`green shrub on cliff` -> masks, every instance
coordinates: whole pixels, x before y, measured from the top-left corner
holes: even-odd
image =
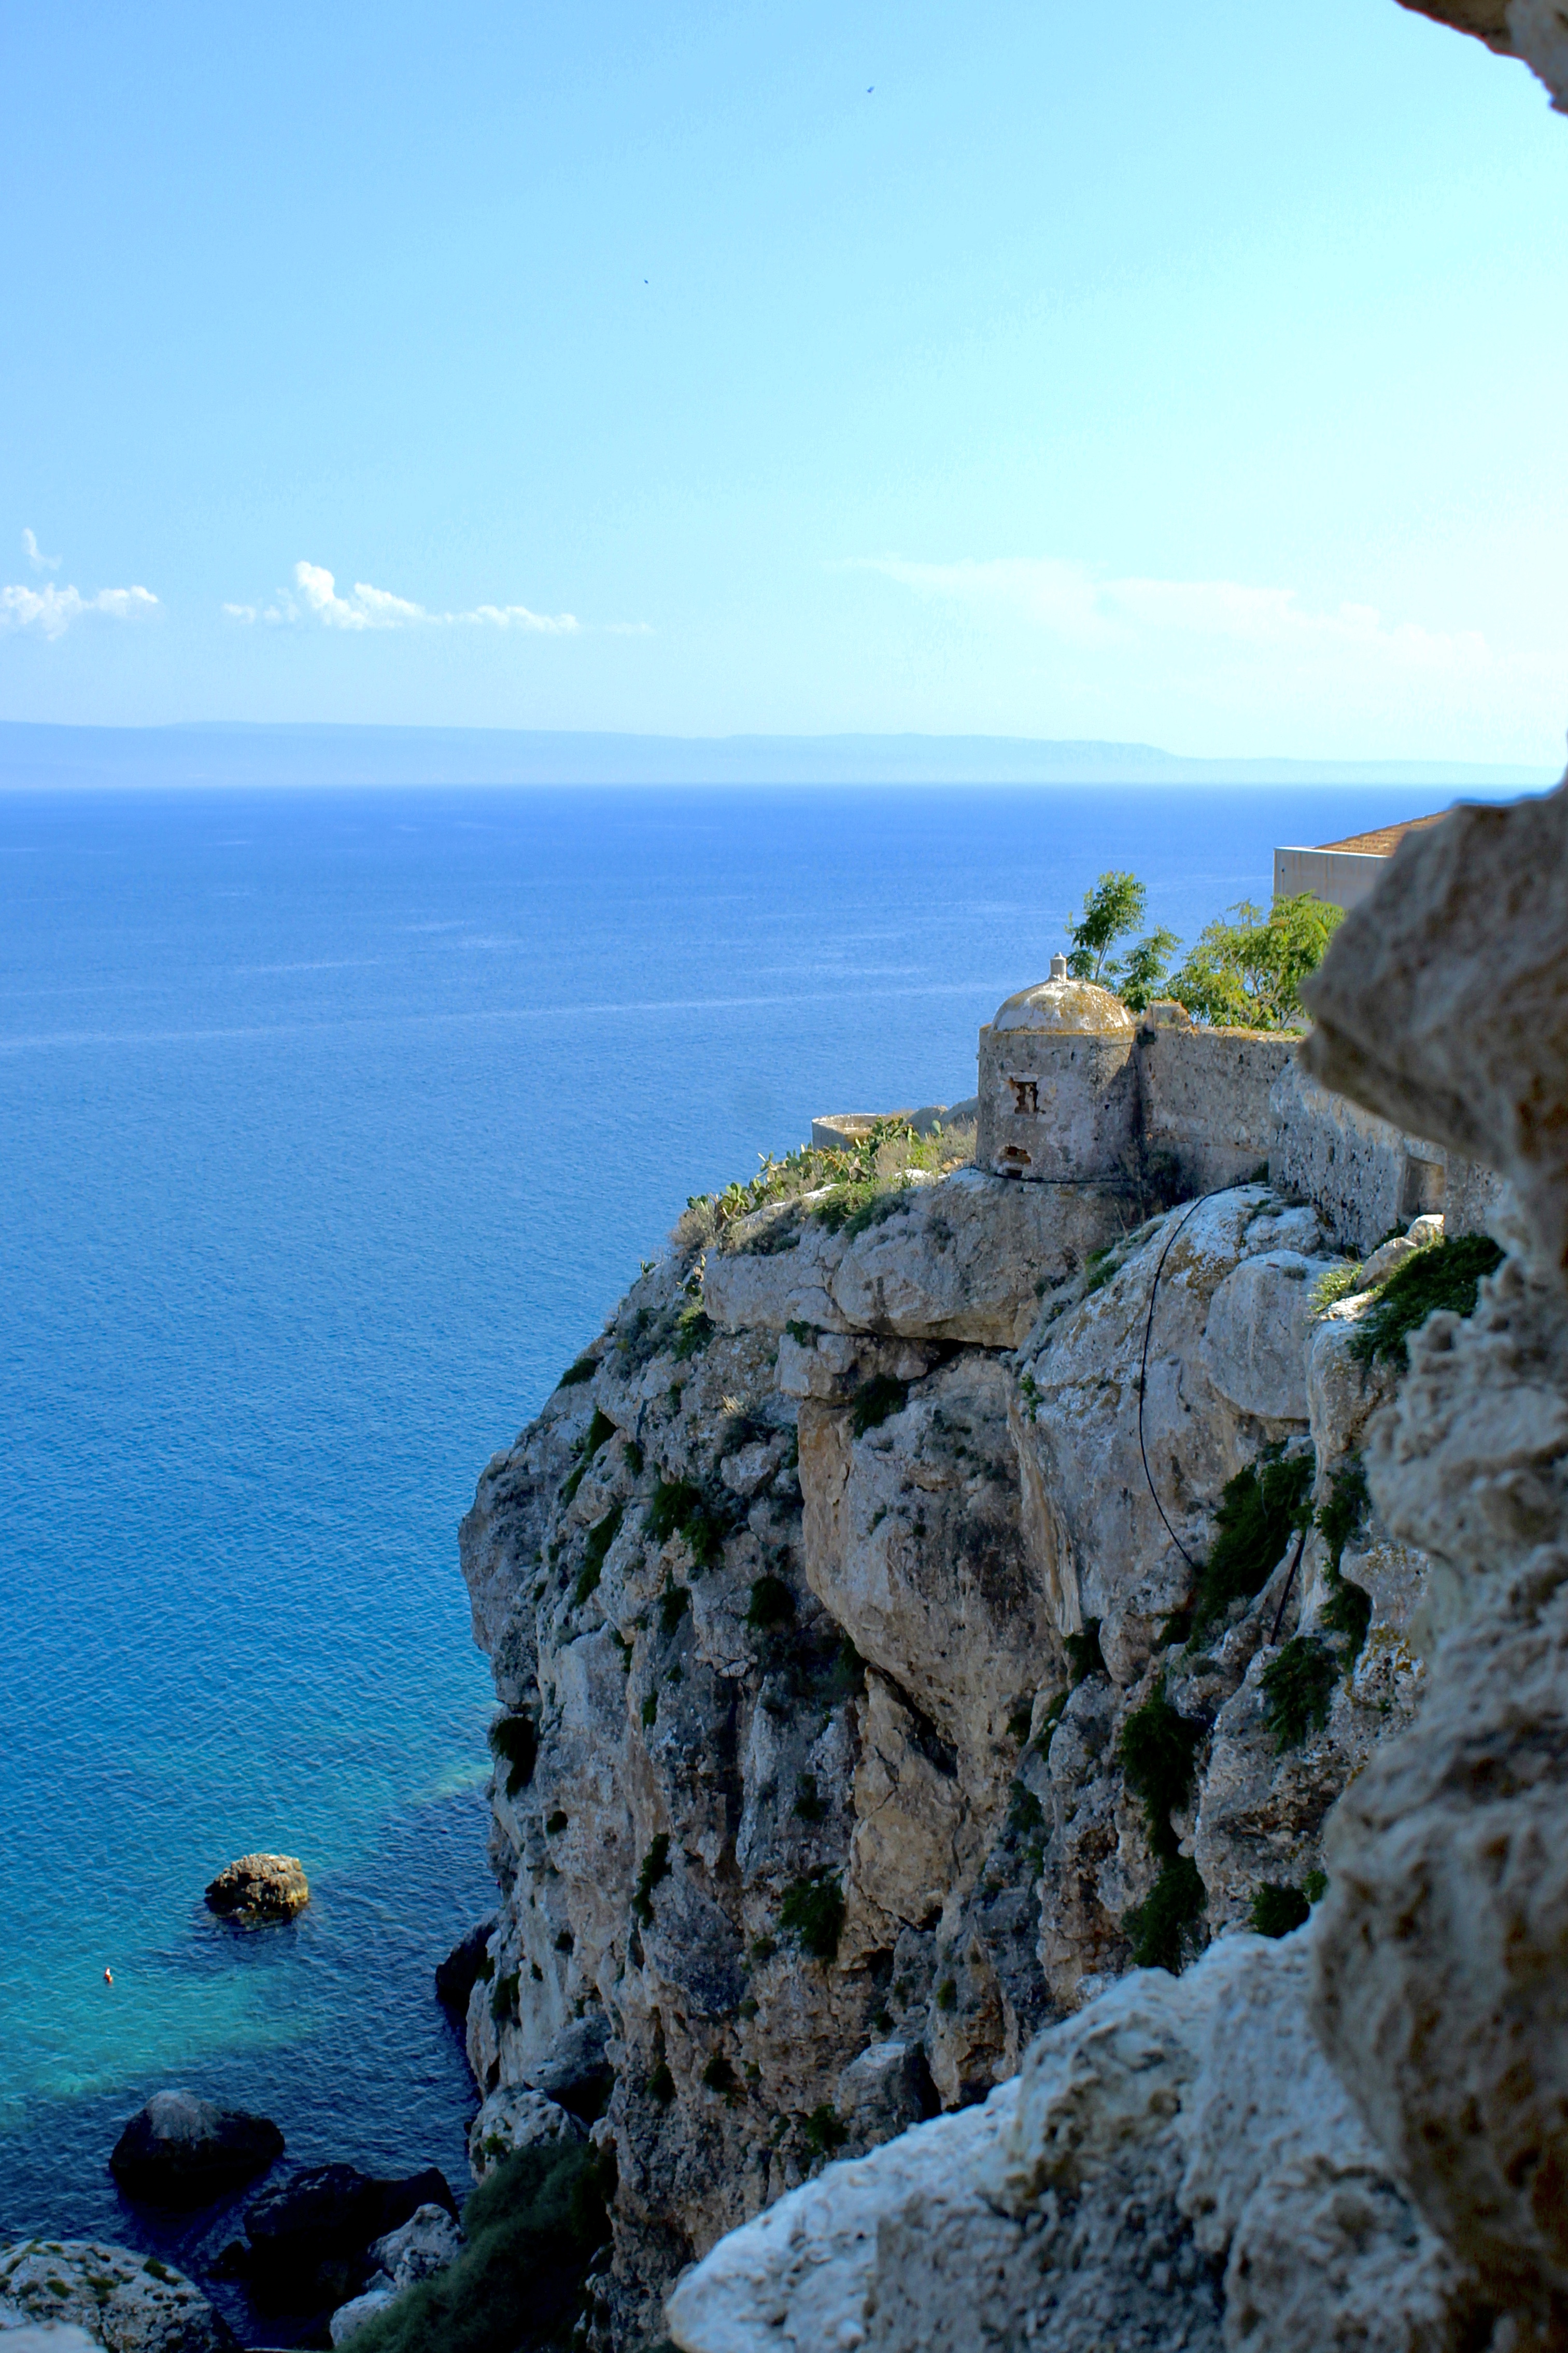
[[[1443,1240],[1405,1259],[1380,1287],[1373,1304],[1356,1325],[1351,1346],[1352,1356],[1363,1364],[1384,1359],[1403,1366],[1407,1361],[1406,1339],[1441,1309],[1466,1319],[1475,1311],[1479,1280],[1500,1264],[1503,1251],[1489,1235],[1468,1235]]]
[[[1287,1550],[1292,1535],[1300,1531],[1310,1518],[1309,1497],[1314,1473],[1314,1459],[1310,1452],[1285,1458],[1277,1451],[1267,1451],[1225,1484],[1215,1515],[1215,1534],[1189,1609],[1168,1622],[1167,1634],[1174,1640],[1184,1629],[1190,1643],[1196,1645],[1206,1631],[1225,1618],[1235,1600],[1255,1599]]]
[[[796,1880],[785,1893],[780,1911],[780,1927],[796,1936],[804,1952],[820,1961],[830,1962],[836,1958],[846,1914],[845,1898],[836,1878],[825,1873],[811,1879]]]
[[[386,2312],[363,2323],[353,2337],[360,2353],[521,2353],[568,2344],[584,2306],[584,2279],[589,2260],[608,2236],[606,2205],[614,2188],[614,2155],[580,2144],[557,2144],[509,2156],[470,2196],[464,2210],[465,2248],[449,2268],[406,2289]]]
[[[533,1717],[526,1713],[500,1716],[490,1725],[487,1740],[493,1755],[509,1767],[506,1787],[508,1796],[517,1796],[531,1781],[537,1757],[538,1736]]]

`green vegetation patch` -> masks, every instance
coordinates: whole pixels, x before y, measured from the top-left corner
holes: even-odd
[[[617,1502],[588,1532],[583,1562],[574,1592],[574,1607],[582,1607],[600,1584],[605,1556],[622,1524],[625,1507]]]
[[[1128,1787],[1143,1800],[1151,1851],[1160,1859],[1175,1855],[1178,1841],[1170,1821],[1171,1812],[1185,1804],[1194,1782],[1195,1752],[1204,1736],[1205,1726],[1180,1715],[1165,1697],[1163,1684],[1123,1721],[1117,1750]]]
[[[466,2245],[449,2268],[405,2290],[390,2308],[363,2324],[355,2337],[363,2353],[518,2353],[520,2348],[567,2346],[584,2306],[584,2276],[590,2259],[608,2236],[606,2207],[614,2189],[614,2155],[577,2142],[513,2154],[498,2165],[467,2201],[463,2217]]]
[[[796,1604],[789,1585],[775,1575],[764,1572],[752,1586],[745,1624],[753,1630],[764,1631],[794,1623],[796,1613]]]
[[[1074,1687],[1096,1674],[1105,1676],[1109,1673],[1100,1646],[1100,1620],[1092,1619],[1085,1621],[1080,1633],[1065,1635],[1063,1641]]]
[[[1437,1243],[1405,1260],[1378,1289],[1372,1305],[1355,1326],[1350,1350],[1353,1359],[1366,1365],[1384,1359],[1403,1366],[1407,1363],[1407,1338],[1434,1314],[1444,1310],[1467,1319],[1475,1310],[1479,1281],[1500,1264],[1503,1252],[1489,1235],[1468,1235]]]
[[[699,1296],[689,1301],[678,1315],[672,1353],[677,1362],[686,1361],[707,1347],[713,1336],[716,1328],[703,1308]]]
[[[815,1775],[804,1774],[798,1779],[794,1810],[795,1817],[809,1824],[818,1824],[826,1818],[827,1809],[820,1795]]]
[[[1167,1857],[1148,1898],[1123,1916],[1122,1926],[1130,1942],[1134,1965],[1141,1968],[1161,1968],[1176,1976],[1196,1951],[1198,1925],[1206,1905],[1206,1894],[1194,1861],[1176,1853]]]
[[[668,2106],[675,2100],[676,2087],[672,2073],[665,2060],[661,2058],[649,2075],[647,2087],[649,2096],[659,2105]]]
[[[847,2138],[847,2127],[831,2104],[823,2103],[812,2110],[803,2120],[801,2129],[805,2143],[814,2153],[828,2159],[833,2158]]]
[[[679,1584],[671,1584],[662,1592],[659,1607],[660,1630],[666,1639],[672,1638],[690,1606],[689,1589]]]
[[[702,2072],[701,2080],[706,2088],[731,2103],[741,2093],[742,2085],[729,2059],[721,2053],[714,2053],[708,2061]]]
[[[632,1904],[634,1914],[644,1926],[651,1926],[653,1918],[653,1891],[663,1879],[669,1875],[669,1837],[662,1831],[653,1839],[641,1865]]]
[[[803,1951],[815,1959],[829,1964],[837,1956],[846,1913],[845,1898],[836,1878],[825,1872],[813,1877],[796,1880],[785,1892],[781,1907],[780,1925],[783,1930],[796,1936]]]
[[[508,1796],[517,1796],[531,1781],[537,1758],[538,1747],[537,1728],[533,1717],[526,1713],[500,1716],[490,1725],[487,1740],[493,1755],[509,1767],[505,1787]]]
[[[1188,1640],[1195,1643],[1210,1627],[1223,1620],[1235,1600],[1255,1599],[1289,1547],[1292,1533],[1299,1533],[1310,1521],[1309,1497],[1315,1469],[1310,1452],[1285,1458],[1272,1449],[1226,1483],[1216,1513],[1216,1532],[1187,1614]],[[1179,1619],[1169,1630],[1180,1630]]]
[[[1308,892],[1276,899],[1268,912],[1246,901],[1228,910],[1232,921],[1218,918],[1207,925],[1170,984],[1170,994],[1199,1019],[1215,1025],[1273,1030],[1301,1026],[1307,1018],[1300,996],[1300,984],[1316,969],[1344,912]]]
[[[645,1531],[660,1544],[677,1534],[686,1542],[695,1566],[704,1569],[716,1566],[721,1557],[723,1543],[734,1522],[728,1507],[717,1504],[691,1482],[680,1481],[668,1482],[660,1477],[644,1519]]]
[[[1325,1726],[1342,1665],[1334,1649],[1315,1633],[1293,1637],[1262,1672],[1260,1683],[1265,1696],[1264,1717],[1279,1754],[1301,1744],[1310,1733]]]
[[[876,1375],[863,1383],[857,1392],[853,1402],[851,1424],[854,1436],[858,1439],[904,1409],[908,1399],[908,1385],[889,1375]]]
[[[585,1356],[570,1366],[558,1381],[557,1389],[564,1389],[583,1383],[592,1379],[599,1368],[598,1360],[592,1356]]]
[[[1248,1925],[1253,1932],[1276,1940],[1288,1935],[1305,1923],[1310,1913],[1310,1901],[1303,1890],[1287,1883],[1263,1883],[1255,1889],[1250,1901]]]
[[[569,1503],[574,1499],[595,1456],[606,1440],[616,1433],[616,1424],[597,1408],[592,1420],[577,1448],[578,1461],[574,1469],[562,1484],[560,1497],[563,1503]]]
[[[1107,871],[1086,894],[1082,917],[1071,930],[1068,965],[1071,976],[1115,989],[1132,1011],[1142,1011],[1162,990],[1171,957],[1178,944],[1175,934],[1161,927],[1140,941],[1121,959],[1109,956],[1113,944],[1137,929],[1145,918],[1147,889],[1132,872]]]

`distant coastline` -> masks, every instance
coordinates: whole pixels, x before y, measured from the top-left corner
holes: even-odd
[[[1559,775],[1552,766],[1426,761],[1315,761],[1270,757],[1209,759],[1174,754],[1147,744],[979,735],[879,734],[684,736],[406,726],[196,723],[168,726],[115,727],[0,721],[0,790],[243,787],[386,788],[441,786],[1019,786],[1097,784],[1426,786],[1507,793],[1548,788]]]

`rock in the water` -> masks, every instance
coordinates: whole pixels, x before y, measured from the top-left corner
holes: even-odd
[[[303,1868],[296,1857],[269,1853],[251,1853],[228,1864],[205,1889],[206,1907],[221,1916],[236,1918],[246,1926],[291,1920],[309,1903],[309,1886]]]
[[[110,2158],[110,2168],[127,2195],[172,2206],[187,2207],[205,2204],[251,2179],[283,2154],[285,2137],[271,2120],[242,2111],[224,2109],[184,2090],[165,2090],[155,2094],[124,2127]]]
[[[225,2322],[186,2276],[157,2258],[92,2241],[35,2239],[0,2248],[0,2338],[8,2351],[35,2336],[49,2353],[70,2353],[80,2342],[115,2353],[224,2353],[237,2342]]]
[[[469,1932],[435,1968],[435,1982],[437,2000],[460,2018],[466,2013],[472,1989],[479,1976],[489,1940],[496,1925],[493,1915]]]
[[[266,2191],[246,2208],[246,2228],[251,2245],[242,2266],[254,2300],[263,2310],[302,2311],[342,2303],[365,2284],[368,2253],[374,2242],[408,2220],[425,2204],[437,2205],[456,2220],[456,2202],[443,2176],[434,2168],[404,2179],[378,2179],[346,2163],[301,2169]]]

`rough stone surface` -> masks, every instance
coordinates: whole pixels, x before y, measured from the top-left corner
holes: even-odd
[[[1276,1125],[1268,1156],[1270,1180],[1313,1201],[1335,1242],[1363,1257],[1371,1252],[1393,1227],[1405,1225],[1421,1212],[1442,1209],[1447,1181],[1443,1151],[1317,1082],[1310,1042],[1281,1070],[1270,1097]]]
[[[1315,2353],[1338,2345],[1401,2353],[1455,2353],[1476,2341],[1476,2298],[1382,2159],[1306,2026],[1304,1937],[1274,1946],[1248,1936],[1225,1940],[1184,1978],[1139,1971],[1033,2045],[1020,2077],[994,2092],[985,2105],[909,2132],[861,2161],[840,2164],[721,2243],[669,2298],[668,2326],[684,2353],[750,2353],[752,2348],[873,2347],[905,2353],[1048,2344],[1055,2353],[1098,2353],[1108,2345]]]
[[[207,1887],[205,1900],[209,1909],[221,1916],[234,1918],[246,1926],[289,1921],[309,1903],[309,1888],[304,1870],[297,1858],[279,1854],[256,1853],[246,1855],[228,1864]]]
[[[1512,1184],[1544,1266],[1568,1283],[1568,790],[1501,807],[1461,806],[1438,825],[1405,836],[1373,894],[1348,914],[1305,992],[1317,1026],[1301,1050],[1301,1061],[1315,1078],[1384,1118],[1429,1134],[1458,1155],[1494,1168]]]
[[[597,2284],[597,2342],[620,2347],[658,2330],[658,2294],[682,2266],[844,2152],[868,2151],[929,2112],[982,2105],[1050,2021],[1089,2004],[1131,1966],[1128,1918],[1159,1875],[1143,1802],[1128,1789],[1119,1747],[1128,1716],[1164,1687],[1194,1740],[1194,1789],[1173,1824],[1206,1886],[1194,1942],[1244,1920],[1263,1881],[1301,1882],[1321,1859],[1323,1817],[1372,1745],[1407,1715],[1420,1679],[1408,1632],[1426,1564],[1374,1512],[1355,1526],[1344,1555],[1373,1597],[1373,1630],[1320,1736],[1282,1757],[1264,1721],[1258,1677],[1330,1595],[1318,1536],[1191,1654],[1159,1644],[1164,1619],[1189,1599],[1226,1482],[1271,1446],[1320,1447],[1319,1501],[1389,1391],[1347,1356],[1356,1302],[1314,1324],[1310,1294],[1329,1260],[1318,1212],[1256,1183],[1121,1230],[1065,1273],[1062,1189],[972,1178],[913,1187],[848,1242],[788,1204],[741,1223],[738,1248],[682,1247],[637,1282],[573,1382],[486,1472],[462,1538],[476,1624],[520,1738],[503,1734],[490,1804],[500,1907],[468,2008],[468,2054],[486,2099],[477,2139],[534,2130],[554,2059],[578,2043],[615,2075],[605,2122],[618,2167],[611,2270]],[[947,1205],[966,1225],[971,1262],[1005,1268],[1004,1328],[1032,1327],[1017,1355],[950,1336],[955,1298],[930,1270]],[[820,1298],[814,1320],[782,1319],[803,1303],[803,1261]]]
[[[735,1224],[723,1248],[710,1251],[703,1272],[703,1303],[710,1317],[725,1331],[756,1328],[783,1332],[788,1325],[1004,1348],[1018,1345],[1034,1320],[1043,1289],[1072,1279],[1095,1250],[1122,1231],[1130,1220],[1125,1187],[1088,1183],[1024,1188],[971,1167],[890,1196],[889,1212],[859,1234],[832,1230],[811,1214],[811,1205],[763,1210]]]
[[[50,2353],[70,2353],[73,2331],[108,2353],[223,2353],[237,2342],[225,2322],[187,2277],[168,2264],[120,2247],[89,2241],[33,2239],[0,2248],[0,2334],[8,2348],[25,2346],[26,2336],[51,2322],[64,2325],[47,2337]]]
[[[470,2168],[476,2180],[482,2180],[497,2163],[513,2153],[553,2141],[574,2141],[583,2138],[583,2126],[563,2107],[534,2089],[513,2085],[489,2094],[469,2127],[468,2143]]]
[[[1502,2303],[1563,2316],[1568,2297],[1568,1984],[1562,1959],[1568,1944],[1568,1550],[1556,1544],[1531,1555],[1446,1643],[1417,1724],[1372,1759],[1343,1801],[1328,1843],[1331,1879],[1316,1946],[1314,2017],[1331,2058],[1431,2220]]]
[[[128,2195],[174,2206],[196,2206],[216,2198],[254,2178],[284,2152],[284,2136],[272,2121],[243,2111],[224,2109],[183,2089],[158,2092],[125,2126],[110,2157],[110,2168]]]
[[[1321,1228],[1312,1208],[1291,1207],[1263,1185],[1237,1188],[1151,1224],[1102,1261],[1091,1283],[1050,1300],[1021,1356],[1024,1408],[1018,1414],[1026,1538],[1062,1634],[1098,1620],[1100,1648],[1115,1682],[1130,1684],[1148,1663],[1160,1625],[1185,1599],[1212,1533],[1214,1510],[1225,1483],[1270,1443],[1305,1432],[1305,1380],[1287,1373],[1276,1326],[1305,1342],[1310,1286],[1321,1263]],[[1213,1312],[1222,1288],[1254,1260],[1264,1262]],[[1248,1332],[1235,1311],[1245,1303],[1255,1327]]]
[[[1146,1016],[1135,1048],[1144,1150],[1162,1176],[1173,1175],[1183,1195],[1190,1198],[1255,1179],[1267,1167],[1278,1132],[1269,1097],[1275,1082],[1294,1055],[1295,1040],[1275,1034],[1226,1029],[1156,1024]]]

